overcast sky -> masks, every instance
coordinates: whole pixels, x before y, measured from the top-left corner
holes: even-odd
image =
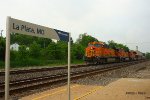
[[[137,45],[139,46],[139,50],[143,52],[150,52],[150,0],[0,0],[0,30],[4,29],[4,34],[3,34],[5,37],[5,31],[6,16],[10,16],[14,18],[26,21],[45,26],[69,32],[73,33],[72,34],[73,39],[76,40],[81,33],[87,33],[100,40],[105,42],[109,40],[113,40],[119,43],[124,43],[132,49],[134,50],[136,45]]]

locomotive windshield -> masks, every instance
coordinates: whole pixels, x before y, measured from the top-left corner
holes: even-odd
[[[102,44],[94,44],[95,47],[102,47]]]
[[[98,47],[102,47],[102,44],[90,44],[87,46],[93,46]]]
[[[88,46],[95,46],[93,44],[89,44]]]

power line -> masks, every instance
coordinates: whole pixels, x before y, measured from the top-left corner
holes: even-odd
[[[140,43],[134,42],[136,43],[121,43],[124,44],[150,44],[150,42],[138,42]]]

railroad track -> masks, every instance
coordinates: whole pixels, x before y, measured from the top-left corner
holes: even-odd
[[[10,95],[13,95],[18,93],[25,92],[36,89],[42,87],[44,87],[50,85],[56,85],[62,83],[66,83],[67,81],[67,73],[61,73],[63,74],[59,74],[47,76],[34,78],[28,79],[19,80],[15,81],[11,81],[10,84]],[[127,62],[119,63],[109,64],[109,66],[105,68],[97,68],[90,70],[92,69],[88,70],[90,69],[80,71],[72,72],[71,73],[71,79],[73,80],[88,76],[89,75],[99,74],[107,71],[118,69],[124,67],[142,62],[144,61],[135,61],[133,62]],[[5,92],[4,91],[4,86],[5,86],[4,82],[1,82],[0,85],[1,90],[0,91],[0,96],[3,97]]]
[[[62,66],[64,67],[61,66],[59,67],[54,67],[46,68],[42,68],[28,69],[14,70],[10,71],[10,75],[20,74],[31,73],[38,72],[51,71],[65,69],[67,69],[68,66]],[[73,68],[82,67],[87,67],[87,65],[83,64],[81,65],[74,65],[70,66]],[[5,73],[3,70],[1,73],[0,71],[0,76],[4,76],[5,74]]]
[[[62,67],[61,65],[60,67],[56,67],[44,68],[38,68],[28,69],[24,69],[14,70],[10,71],[10,75],[14,75],[23,74],[30,73],[41,72],[48,71],[61,70],[69,68],[67,67],[69,66],[64,66]],[[81,64],[77,65],[72,65],[71,68],[78,68],[91,66],[95,65],[93,66],[98,66],[95,64],[90,64],[88,65],[84,64]],[[5,75],[5,71],[1,71],[0,73],[0,77]],[[105,63],[108,64],[112,64],[110,63]]]

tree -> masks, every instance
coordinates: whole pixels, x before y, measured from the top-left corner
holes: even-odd
[[[67,47],[68,49],[67,43],[62,41],[59,41],[56,43],[53,42],[48,45],[49,46],[44,49],[46,50],[42,50],[43,52],[42,56],[43,54],[43,56],[46,55],[45,57],[47,57],[47,59],[52,60],[62,60],[67,59]]]
[[[89,35],[85,34],[80,34],[78,39],[77,39],[76,43],[80,44],[84,47],[87,47],[89,42],[99,41],[97,39]]]
[[[11,36],[11,40],[10,38],[11,42],[10,40],[11,44],[18,43],[20,45],[24,45],[28,46],[33,43],[34,37],[26,35],[16,33],[12,33]]]
[[[47,48],[46,46],[46,48],[42,50],[42,56],[49,60],[53,60],[57,57],[55,57],[56,53],[55,50],[56,52],[56,44],[53,42],[49,44]]]
[[[150,59],[150,53],[148,51],[146,54],[146,58],[149,59]]]
[[[40,44],[42,48],[44,48],[48,46],[48,44],[52,42],[52,40],[50,39],[38,37],[25,35],[16,33],[12,33],[11,36],[11,44],[18,43],[19,45],[23,45],[30,46],[34,41],[38,44]]]
[[[71,54],[72,52],[72,59],[82,59],[84,55],[84,52],[85,48],[81,45],[76,43],[72,45]]]
[[[13,61],[18,60],[19,58],[17,60],[18,55],[19,55],[18,52],[19,51],[10,50],[10,60]],[[21,55],[20,59],[21,57],[22,57]]]
[[[108,46],[113,49],[116,49],[117,43],[116,44],[113,40],[109,40],[111,41],[108,41]]]
[[[5,38],[1,37],[0,38],[0,60],[3,60],[4,62],[5,58]]]
[[[85,49],[88,45],[88,43],[96,41],[98,42],[98,39],[95,38],[89,35],[88,36],[85,32],[85,34],[80,34],[78,39],[77,39],[76,43],[72,45],[72,49],[71,50],[72,54],[72,58],[75,59],[82,59],[85,53]]]
[[[29,50],[30,56],[34,58],[38,58],[40,55],[40,45],[38,44],[34,41],[33,44],[30,45]]]
[[[56,45],[57,45],[57,48],[56,49],[58,53],[57,54],[57,59],[67,59],[68,51],[68,46],[67,42],[62,41],[58,41]]]
[[[16,60],[19,60],[24,61],[28,59],[29,54],[27,50],[25,49],[28,48],[24,45],[20,45],[19,48],[18,54]]]
[[[129,51],[129,48],[125,45],[117,43],[112,40],[111,40],[109,41],[108,42],[108,46],[113,49],[124,49],[125,51]]]

